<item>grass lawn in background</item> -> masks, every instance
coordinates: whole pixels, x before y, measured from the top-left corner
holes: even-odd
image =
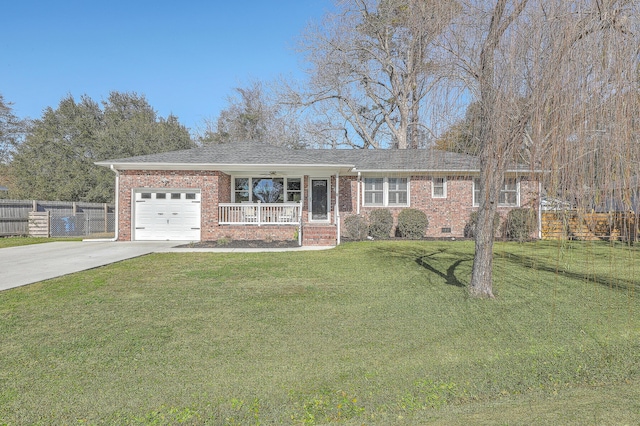
[[[637,249],[605,243],[496,243],[494,300],[471,300],[466,293],[473,259],[473,242],[393,242],[350,243],[322,252],[154,254],[0,293],[0,424],[319,424],[331,422],[353,424],[635,424],[640,423],[640,306]]]
[[[80,237],[64,238],[47,238],[25,237],[0,237],[0,248],[12,247],[25,245],[36,244],[59,241],[80,241],[83,239]]]

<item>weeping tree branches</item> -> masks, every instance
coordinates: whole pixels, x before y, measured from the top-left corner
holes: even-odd
[[[461,9],[444,40],[443,48],[465,73],[452,79],[467,83],[471,99],[478,107],[471,126],[472,145],[476,146],[480,162],[480,194],[475,256],[470,291],[475,296],[492,297],[492,261],[494,226],[493,218],[497,210],[499,193],[509,164],[525,157],[533,169],[547,169],[545,187],[565,197],[570,187],[574,198],[588,199],[577,189],[605,185],[602,177],[632,169],[616,152],[620,149],[635,152],[633,111],[637,114],[638,92],[637,78],[638,54],[637,7],[633,1],[615,1],[577,0],[571,1],[501,0],[491,2],[459,1]],[[594,134],[589,128],[604,130]]]

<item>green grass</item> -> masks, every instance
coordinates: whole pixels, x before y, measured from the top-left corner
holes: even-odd
[[[50,242],[61,241],[80,241],[83,239],[79,237],[65,238],[47,238],[25,237],[0,237],[0,248],[3,248],[19,246],[34,244],[38,244]]]
[[[363,424],[637,424],[640,420],[640,280],[636,271],[640,251],[603,243],[500,243],[495,246],[495,300],[474,300],[466,295],[474,251],[471,242],[368,242],[345,244],[331,251],[241,254],[204,253],[156,254],[0,293],[0,424],[318,424],[334,422]]]

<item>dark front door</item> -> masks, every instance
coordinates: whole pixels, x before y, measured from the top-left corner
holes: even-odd
[[[328,179],[311,179],[311,220],[316,220],[320,221],[324,220],[328,220]]]

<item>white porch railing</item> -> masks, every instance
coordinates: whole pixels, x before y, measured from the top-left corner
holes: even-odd
[[[257,225],[296,225],[300,224],[302,209],[300,203],[221,203],[219,206],[219,224],[229,224],[246,225],[250,224]]]

